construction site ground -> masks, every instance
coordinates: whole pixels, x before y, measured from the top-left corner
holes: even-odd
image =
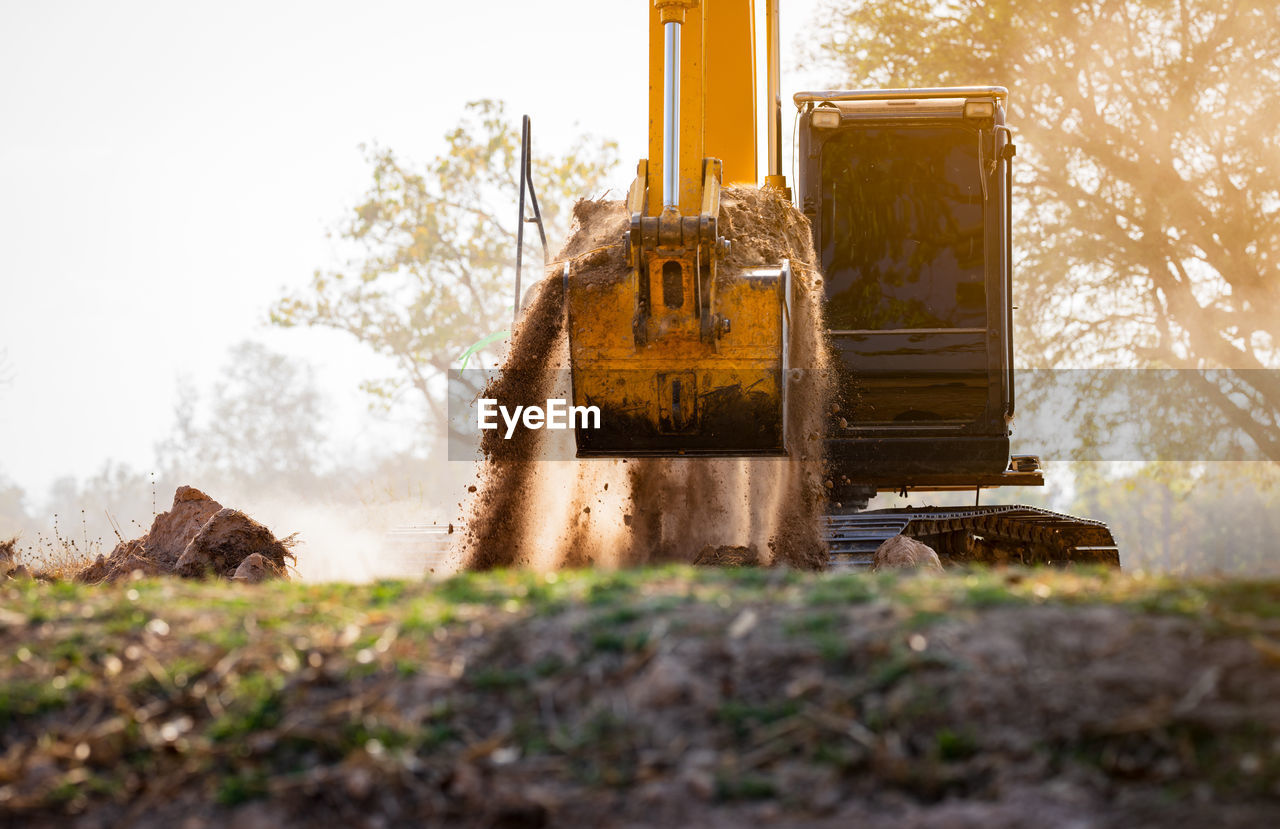
[[[808,574],[786,569],[670,568],[627,571],[502,572],[362,585],[131,580],[99,586],[14,580],[0,586],[0,826],[168,827],[348,825],[573,826],[1070,826],[1267,825],[1280,811],[1280,582],[1172,581],[1105,572],[1010,570],[929,574]]]

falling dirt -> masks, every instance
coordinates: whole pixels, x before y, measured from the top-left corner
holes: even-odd
[[[470,570],[529,563],[526,527],[529,515],[538,506],[529,498],[537,470],[539,431],[517,430],[509,441],[497,431],[484,431],[481,446],[485,461],[482,480],[472,500],[463,538],[466,545],[466,567]],[[508,406],[542,404],[554,379],[556,364],[550,353],[563,336],[563,285],[549,277],[534,288],[535,294],[515,330],[509,354],[501,374],[486,386],[483,396],[502,400]]]
[[[770,191],[730,186],[721,193],[720,229],[731,242],[730,254],[720,266],[717,279],[728,280],[743,270],[792,263],[792,296],[787,441],[790,457],[758,459],[696,459],[692,458],[553,460],[572,456],[572,437],[572,433],[522,429],[506,440],[499,431],[485,431],[480,444],[485,463],[477,489],[470,500],[455,564],[464,569],[483,570],[497,567],[636,566],[669,561],[692,562],[706,549],[752,548],[761,563],[821,570],[828,557],[819,522],[826,500],[822,446],[831,394],[829,360],[822,316],[822,287],[807,221],[787,200]],[[549,397],[567,397],[568,349],[564,301],[564,268],[568,262],[569,279],[580,283],[613,282],[629,277],[622,242],[628,219],[621,201],[581,201],[574,207],[574,228],[570,238],[526,303],[500,374],[487,385],[483,395],[507,406],[544,404]]]
[[[718,546],[706,545],[692,561],[693,565],[712,566],[753,566],[761,563],[758,552],[754,547],[748,546],[723,545]]]

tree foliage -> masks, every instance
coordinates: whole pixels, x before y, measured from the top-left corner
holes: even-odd
[[[232,347],[221,373],[203,393],[189,383],[180,386],[173,434],[156,448],[164,479],[206,487],[218,484],[234,486],[238,491],[306,493],[317,488],[325,441],[325,402],[315,383],[313,368],[255,342],[242,342]]]
[[[1275,464],[1158,463],[1126,471],[1108,464],[1075,464],[1075,502],[1072,508],[1108,524],[1120,545],[1124,567],[1159,572],[1190,573],[1216,572],[1258,575],[1275,575],[1279,564],[1274,554],[1276,533],[1280,532],[1280,468]]]
[[[1280,16],[1272,0],[1050,0],[1039,4],[1007,0],[870,0],[856,4],[830,4],[819,16],[827,31],[811,57],[837,75],[833,86],[924,86],[997,83],[1011,87],[1011,124],[1020,136],[1016,180],[1015,238],[1018,248],[1019,349],[1023,360],[1052,367],[1130,367],[1254,369],[1202,381],[1196,394],[1207,424],[1222,421],[1248,433],[1269,458],[1280,459],[1280,326],[1280,108],[1271,100],[1280,84]]]
[[[77,552],[91,557],[99,552],[108,552],[117,542],[116,527],[124,539],[136,537],[147,530],[155,513],[169,508],[163,492],[166,484],[157,480],[155,475],[137,470],[124,463],[106,460],[94,474],[78,479],[73,476],[62,476],[52,483],[38,509],[32,511],[27,541],[47,544],[56,549],[69,545]],[[170,497],[174,488],[166,487]]]
[[[308,288],[281,299],[271,311],[272,323],[283,326],[305,325],[342,331],[394,362],[393,375],[365,383],[365,389],[385,402],[407,391],[416,393],[434,421],[444,424],[442,379],[470,345],[509,326],[512,311],[521,128],[498,101],[485,100],[469,104],[460,123],[446,135],[446,150],[427,165],[413,165],[386,147],[367,150],[373,181],[363,201],[353,209],[336,233],[354,252],[346,268],[316,271]],[[573,201],[600,191],[617,158],[614,143],[581,138],[562,156],[534,153],[533,176],[552,249],[564,235]],[[531,226],[525,236],[526,285],[541,275],[536,230]]]
[[[22,532],[27,526],[30,519],[27,511],[26,494],[22,489],[0,472],[0,543]]]

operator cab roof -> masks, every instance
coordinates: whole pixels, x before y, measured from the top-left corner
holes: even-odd
[[[967,100],[982,99],[994,99],[1003,107],[1008,97],[1008,89],[1000,86],[974,86],[964,87],[920,88],[880,90],[827,90],[798,92],[792,98],[798,109],[804,110],[820,104],[835,106],[845,113],[894,112],[898,114],[959,114]]]

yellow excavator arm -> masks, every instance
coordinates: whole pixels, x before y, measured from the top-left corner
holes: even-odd
[[[699,215],[702,205],[704,159],[709,156],[721,161],[722,183],[755,185],[757,181],[755,28],[753,0],[653,0],[649,10],[649,91],[648,176],[638,176],[638,181],[649,189],[650,201],[646,215],[659,216],[668,199],[665,149],[673,132],[677,172],[675,202],[683,216]],[[666,102],[673,91],[679,106],[672,112]]]
[[[629,227],[623,239],[629,272],[624,280],[568,280],[570,343],[575,404],[600,406],[606,422],[626,425],[622,428],[578,432],[579,455],[783,454],[785,450],[785,388],[790,280],[787,265],[729,273],[720,268],[732,244],[719,231],[721,184],[756,185],[756,14],[752,0],[652,0],[649,18],[649,158],[640,161],[626,203]],[[770,118],[770,186],[786,186],[777,169],[777,119]],[[776,111],[776,24],[770,26],[770,91]],[[775,2],[769,1],[770,20],[776,20]]]

